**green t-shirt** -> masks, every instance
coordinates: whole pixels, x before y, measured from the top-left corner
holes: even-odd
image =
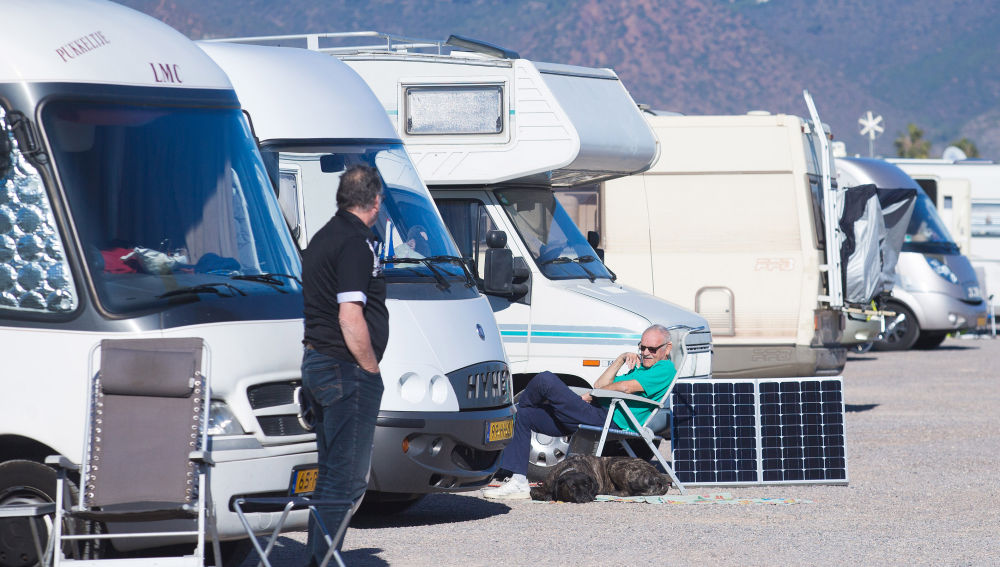
[[[651,367],[647,369],[640,364],[627,373],[616,377],[612,382],[618,382],[630,380],[637,380],[644,390],[635,394],[658,402],[672,382],[676,375],[676,370],[672,361],[668,359],[657,362]],[[649,406],[642,404],[632,404],[625,402],[641,425],[652,411],[653,406]],[[634,431],[627,417],[621,409],[616,409],[613,421],[618,428]],[[610,401],[601,399],[601,406],[610,407]]]

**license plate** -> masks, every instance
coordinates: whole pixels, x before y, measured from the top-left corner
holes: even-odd
[[[318,468],[314,465],[305,465],[307,466],[295,467],[292,471],[289,489],[289,495],[295,496],[308,494],[315,491],[318,475]]]
[[[513,435],[513,418],[506,418],[501,420],[491,421],[487,423],[486,436],[486,442],[489,443],[511,439]]]
[[[987,322],[987,318],[983,316],[977,318],[977,327],[980,328],[986,327]]]

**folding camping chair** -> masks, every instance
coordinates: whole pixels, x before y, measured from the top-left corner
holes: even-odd
[[[621,392],[601,389],[595,389],[588,391],[592,397],[610,400],[609,413],[603,426],[579,425],[577,434],[592,435],[599,433],[599,440],[594,451],[594,455],[601,456],[607,441],[618,441],[629,456],[636,457],[635,453],[627,441],[641,438],[682,495],[687,492],[678,479],[671,466],[659,451],[658,445],[664,438],[658,433],[666,430],[669,423],[669,411],[660,412],[669,402],[669,397],[677,380],[676,377],[659,400],[654,400]],[[675,325],[668,328],[674,348],[670,356],[679,377],[683,369],[687,358],[687,337],[691,332],[701,330],[705,327],[692,328],[685,325]],[[642,405],[652,408],[650,415],[640,423],[627,404]],[[635,431],[618,428],[612,420],[616,410],[621,410]]]
[[[217,562],[220,556],[208,492],[207,467],[212,464],[206,453],[210,385],[208,376],[201,370],[208,351],[201,338],[151,339],[105,340],[100,343],[100,372],[94,373],[88,398],[82,463],[76,464],[59,455],[47,457],[46,462],[59,468],[51,547],[54,567],[64,563],[95,566],[107,560],[117,565],[204,566],[206,523],[211,531]],[[114,559],[66,557],[65,546],[82,541],[112,540],[128,538],[170,538],[174,544],[179,537],[196,542],[192,555],[156,558]],[[63,502],[69,498],[68,471],[80,471],[79,503],[68,508]],[[104,526],[99,533],[67,533],[66,520]],[[161,529],[137,530],[130,524],[173,520],[155,525]]]
[[[291,511],[307,509],[322,532],[328,547],[328,551],[318,567],[327,567],[332,559],[340,567],[345,567],[343,560],[335,545],[344,535],[354,511],[359,503],[348,500],[314,500],[307,497],[289,497],[261,497],[239,498],[234,500],[233,507],[260,558],[260,563],[266,567],[271,567],[269,556],[284,528],[285,523]],[[255,512],[271,513],[280,511],[282,514],[272,531],[266,536],[266,543],[263,548],[245,514]],[[335,532],[332,536],[316,509],[322,506],[351,506]]]

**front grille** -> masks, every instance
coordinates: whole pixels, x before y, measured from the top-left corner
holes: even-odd
[[[485,451],[476,449],[466,445],[457,445],[452,452],[452,461],[459,467],[465,470],[474,471],[479,471],[486,470],[493,466],[502,451]]]
[[[694,345],[689,345],[687,348],[687,353],[690,354],[709,352],[711,351],[711,344],[698,344]]]
[[[512,384],[509,370],[506,364],[502,362],[488,362],[472,365],[452,372],[447,375],[458,399],[460,410],[482,409],[509,406],[512,402]]]
[[[257,420],[264,435],[269,436],[282,436],[301,435],[310,433],[302,428],[295,415],[281,415],[279,416],[258,416]]]
[[[275,382],[255,385],[247,388],[247,396],[260,430],[266,437],[280,437],[302,435],[310,433],[301,427],[297,417],[298,407],[294,405],[293,391],[301,386],[301,380],[290,380],[283,382]]]
[[[247,389],[247,394],[250,404],[253,409],[260,409],[293,403],[293,391],[302,384],[300,381],[290,381],[288,382],[270,383],[253,386]]]

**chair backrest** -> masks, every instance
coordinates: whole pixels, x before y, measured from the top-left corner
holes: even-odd
[[[93,509],[129,504],[175,505],[179,508],[190,507],[198,497],[197,465],[190,460],[190,452],[205,449],[209,382],[202,370],[205,346],[201,338],[103,340],[101,344],[101,363],[92,385],[88,412],[90,421],[84,452],[83,473],[85,480],[80,502],[83,509]]]

